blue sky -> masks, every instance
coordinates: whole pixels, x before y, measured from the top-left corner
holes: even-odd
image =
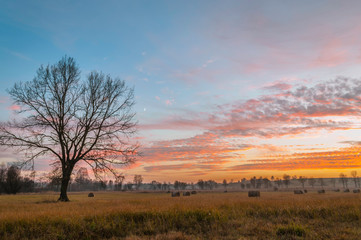
[[[137,118],[140,126],[139,137],[144,148],[145,157],[124,172],[129,175],[137,173],[143,174],[147,180],[164,180],[210,178],[221,179],[264,174],[281,175],[286,171],[307,175],[325,174],[329,176],[361,167],[359,158],[354,158],[350,168],[337,161],[333,164],[325,157],[308,164],[308,159],[301,161],[297,154],[336,155],[341,159],[348,158],[346,153],[354,151],[359,139],[358,92],[342,86],[353,86],[354,90],[358,85],[350,80],[360,78],[361,49],[359,44],[361,39],[360,1],[128,1],[1,1],[0,6],[0,120],[5,121],[11,117],[11,102],[6,92],[15,82],[31,80],[40,64],[53,64],[66,54],[77,59],[84,78],[91,70],[97,70],[125,80],[135,88]],[[338,95],[348,92],[355,100],[335,103],[333,97]],[[306,107],[302,113],[290,111],[291,99],[293,109],[297,97]],[[312,107],[319,96],[316,91],[329,94],[331,99],[318,100],[317,110]],[[331,82],[339,76],[347,78],[344,82]],[[324,90],[327,85],[334,85],[334,90]],[[8,161],[12,158],[5,154],[1,159]],[[347,128],[340,128],[343,122],[348,122]],[[330,120],[338,121],[330,126]],[[309,91],[300,91],[305,86]],[[282,113],[279,117],[275,112]],[[276,156],[282,156],[282,161]]]

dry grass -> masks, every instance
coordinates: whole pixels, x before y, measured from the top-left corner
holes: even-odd
[[[285,192],[279,193],[261,193],[261,198],[248,198],[246,193],[201,193],[187,197],[171,198],[169,194],[161,193],[96,193],[94,198],[88,198],[86,193],[71,194],[69,203],[56,202],[58,194],[15,195],[17,196],[0,195],[0,239],[125,239],[129,240],[134,239],[358,239],[361,234],[361,194],[345,193],[329,193],[323,194],[311,193],[300,195]]]

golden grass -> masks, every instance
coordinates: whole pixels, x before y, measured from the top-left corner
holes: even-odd
[[[302,195],[295,195],[290,192],[275,193],[269,192],[261,193],[261,198],[248,198],[246,193],[241,192],[217,193],[201,193],[187,197],[172,198],[168,193],[125,193],[121,192],[103,193],[95,192],[95,198],[88,198],[86,193],[78,193],[70,194],[71,202],[66,203],[56,202],[58,194],[51,193],[8,196],[10,195],[0,195],[0,239],[120,239],[272,239],[358,239],[361,234],[361,194],[328,192],[324,194],[310,193]]]

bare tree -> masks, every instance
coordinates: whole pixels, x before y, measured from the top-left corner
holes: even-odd
[[[118,191],[122,190],[123,184],[123,182],[125,178],[124,176],[117,176],[115,180],[115,190],[119,190]]]
[[[134,179],[133,181],[135,185],[137,190],[138,190],[141,185],[143,181],[143,177],[140,175],[136,175],[135,174]]]
[[[340,173],[339,178],[340,178],[340,182],[343,184],[343,188],[347,188],[348,187],[347,182],[348,184],[348,179],[346,174]]]
[[[228,184],[226,179],[223,180],[223,185],[225,189],[226,190],[227,190],[227,186]]]
[[[80,71],[74,59],[69,57],[63,57],[59,62],[53,65],[39,68],[35,77],[32,81],[16,84],[8,91],[16,105],[20,106],[18,121],[14,120],[0,124],[0,145],[11,147],[24,152],[24,163],[32,163],[40,157],[45,155],[52,158],[61,165],[62,178],[59,201],[68,201],[67,190],[71,175],[75,165],[80,161],[87,163],[94,171],[95,176],[100,177],[103,172],[108,170],[117,175],[115,166],[132,163],[137,155],[137,145],[129,139],[135,132],[136,123],[134,119],[135,114],[131,111],[134,104],[134,91],[126,86],[125,82],[97,72],[91,72],[85,80],[80,80]]]
[[[307,178],[303,176],[299,176],[298,181],[302,184],[302,188],[304,188],[304,186],[307,180]]]
[[[357,187],[358,180],[357,171],[353,170],[355,171],[351,171],[351,175],[354,181],[355,187],[356,189]]]
[[[288,188],[288,186],[290,183],[290,179],[291,179],[290,175],[286,174],[284,174],[283,177],[283,181],[287,188]]]

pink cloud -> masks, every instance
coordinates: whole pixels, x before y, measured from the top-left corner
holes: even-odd
[[[167,106],[171,106],[173,104],[174,100],[167,99],[165,102],[165,103]]]
[[[17,105],[11,105],[11,106],[7,108],[10,110],[16,111],[21,110],[21,106]]]

